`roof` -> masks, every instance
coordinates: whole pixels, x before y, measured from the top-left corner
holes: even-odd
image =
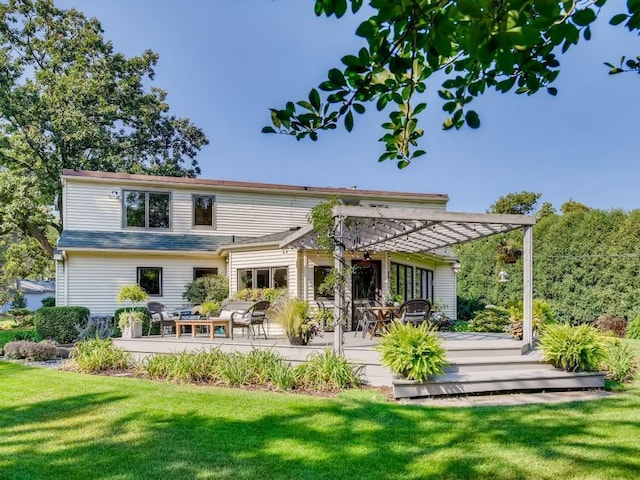
[[[316,195],[333,195],[341,197],[380,197],[410,200],[428,200],[446,203],[449,198],[446,194],[411,192],[403,192],[346,188],[302,186],[289,185],[208,179],[158,176],[108,172],[83,171],[63,169],[63,178],[77,178],[102,182],[120,181],[153,184],[165,184],[199,187],[215,187],[221,189],[259,191]]]
[[[345,230],[341,240],[346,249],[413,253],[424,252],[437,253],[442,248],[535,224],[535,217],[523,215],[480,214],[422,209],[400,208],[381,208],[338,206],[333,209],[333,217],[345,219]],[[312,227],[308,226],[293,233],[279,243],[281,248],[304,248],[313,249],[317,248],[317,239]]]
[[[30,294],[42,293],[55,292],[55,281],[22,279],[20,282],[20,288],[23,293]]]
[[[66,230],[62,232],[57,246],[58,250],[84,249],[89,250],[139,250],[162,251],[207,251],[214,252],[221,246],[232,245],[236,242],[245,241],[248,237],[200,235],[147,232],[128,232],[80,231]]]

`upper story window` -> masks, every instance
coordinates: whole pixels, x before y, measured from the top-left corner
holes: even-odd
[[[165,192],[143,191],[137,191],[123,190],[124,206],[124,227],[149,228],[170,228],[170,211],[171,197],[170,193]]]
[[[193,199],[193,225],[196,227],[214,227],[214,205],[215,197],[212,195],[195,195],[191,198]]]

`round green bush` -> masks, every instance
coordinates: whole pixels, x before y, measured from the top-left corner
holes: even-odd
[[[76,306],[67,306],[65,307],[43,307],[37,310],[34,316],[36,330],[41,338],[51,339],[61,344],[73,343],[78,339],[80,331],[87,325],[90,312],[88,308]]]
[[[607,340],[596,328],[586,325],[572,326],[568,324],[552,324],[545,327],[540,338],[540,344],[544,359],[556,367],[568,371],[599,371],[602,362],[606,357]]]
[[[510,323],[510,314],[508,310],[504,308],[495,306],[489,306],[484,309],[476,313],[475,317],[469,322],[469,331],[476,332],[487,332],[500,333],[506,331]]]
[[[441,340],[427,323],[415,326],[411,324],[404,325],[399,322],[392,322],[389,327],[389,332],[382,339],[377,347],[382,357],[381,361],[383,365],[389,368],[395,373],[402,375],[411,380],[426,381],[429,376],[443,374],[443,369],[448,363],[446,359],[446,351]]]

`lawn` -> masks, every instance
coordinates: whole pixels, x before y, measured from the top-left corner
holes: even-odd
[[[512,407],[443,408],[407,406],[384,402],[370,391],[348,392],[335,399],[228,389],[167,384],[138,379],[85,375],[23,366],[0,361],[0,477],[4,479],[262,479],[485,479],[636,479],[640,473],[640,381],[625,393],[596,401],[558,405],[535,405]]]

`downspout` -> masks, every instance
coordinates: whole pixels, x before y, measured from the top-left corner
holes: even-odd
[[[303,250],[303,298],[306,302],[309,298],[308,285],[308,255],[307,250]]]

